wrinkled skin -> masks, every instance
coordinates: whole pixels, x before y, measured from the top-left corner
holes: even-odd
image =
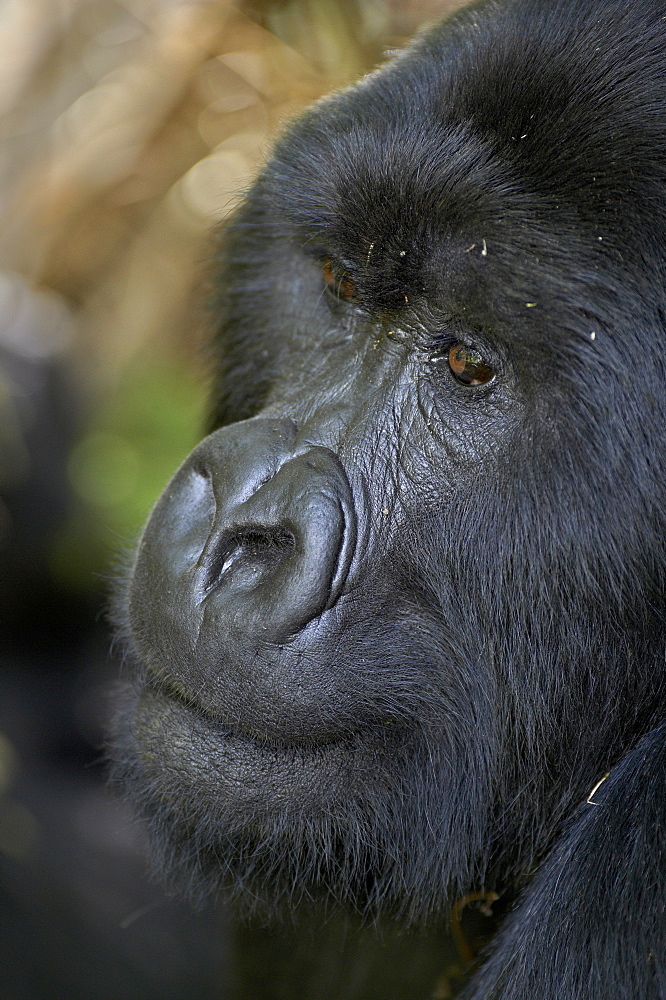
[[[333,898],[364,913],[419,923],[444,912],[456,896],[472,889],[528,885],[489,958],[469,987],[470,998],[666,998],[665,590],[666,441],[666,5],[660,0],[516,0],[474,7],[429,33],[391,64],[306,114],[290,127],[219,246],[211,430],[176,474],[151,514],[118,606],[130,667],[111,739],[116,775],[147,819],[157,862],[175,886],[194,895],[223,889],[248,910],[272,911],[306,898]]]

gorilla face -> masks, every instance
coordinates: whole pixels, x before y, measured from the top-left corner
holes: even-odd
[[[663,715],[664,586],[664,265],[666,129],[662,7],[653,1],[518,0],[473,8],[427,34],[396,61],[295,121],[220,243],[211,431],[176,473],[150,516],[119,604],[130,670],[111,738],[116,775],[148,820],[156,862],[180,888],[195,894],[225,887],[248,908],[328,895],[372,915],[385,910],[408,921],[424,919],[474,884],[507,883],[542,857],[580,797]]]

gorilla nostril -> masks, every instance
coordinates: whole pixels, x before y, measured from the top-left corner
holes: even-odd
[[[250,585],[264,575],[273,571],[293,554],[296,548],[296,538],[293,532],[285,527],[248,526],[225,531],[204,561],[202,587],[205,596],[232,580],[236,583],[243,583]]]

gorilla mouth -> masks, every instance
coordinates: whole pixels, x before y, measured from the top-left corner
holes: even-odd
[[[349,741],[354,734],[346,732],[344,736],[324,735],[317,739],[286,740],[241,726],[208,711],[191,696],[183,691],[172,681],[150,675],[143,680],[143,692],[160,700],[177,706],[190,716],[197,718],[213,737],[230,743],[234,742],[257,751],[275,754],[291,754],[295,753],[318,756],[322,748]]]
[[[129,793],[147,819],[173,809],[194,819],[206,804],[216,816],[219,830],[238,824],[244,829],[251,817],[263,817],[269,824],[281,816],[295,813],[316,823],[349,786],[376,786],[383,762],[388,767],[398,734],[391,731],[345,733],[337,741],[291,743],[270,739],[218,720],[162,684],[151,680],[142,685],[127,685],[118,698],[118,711],[111,727],[114,738],[113,779]]]

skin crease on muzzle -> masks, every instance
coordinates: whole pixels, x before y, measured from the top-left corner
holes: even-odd
[[[302,115],[288,127],[240,210],[216,241],[211,341],[215,360],[208,433],[176,473],[153,510],[116,599],[116,619],[127,656],[109,743],[114,778],[147,822],[155,868],[172,888],[195,899],[220,891],[245,912],[275,915],[311,899],[414,925],[441,918],[457,896],[473,891],[523,892],[465,996],[479,1000],[663,1000],[666,996],[665,586],[666,466],[666,7],[661,0],[489,0],[433,28],[386,66]]]

